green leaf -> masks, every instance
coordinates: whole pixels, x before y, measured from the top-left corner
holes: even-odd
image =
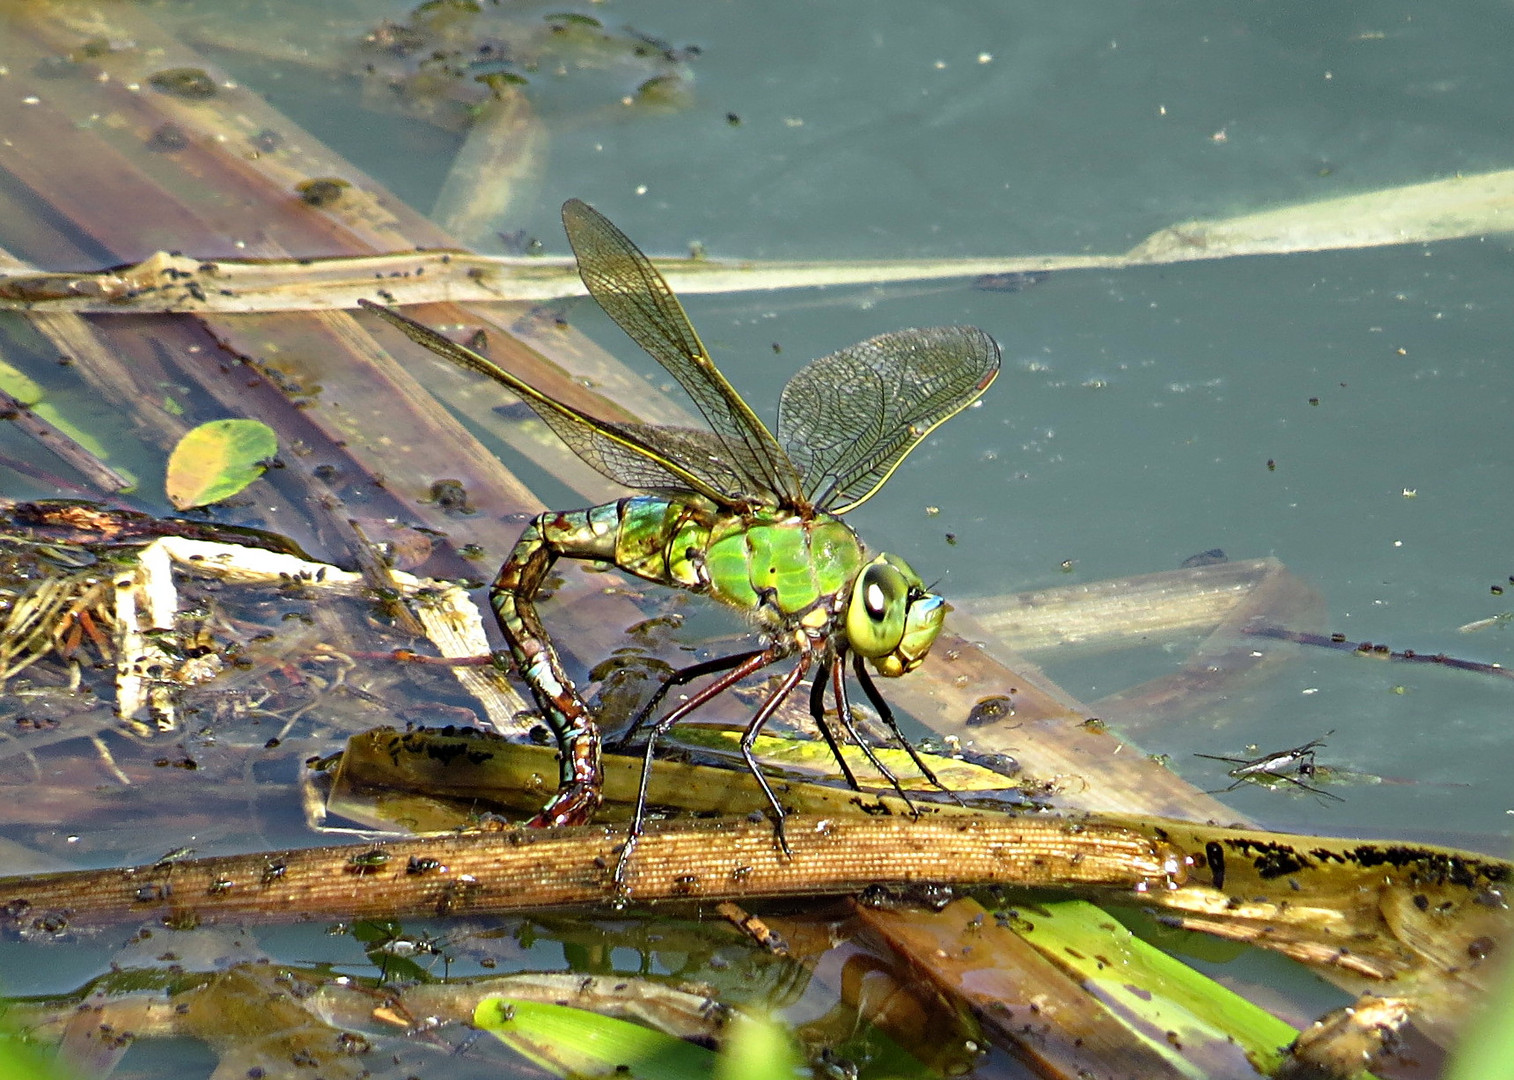
[[[262,475],[265,461],[277,453],[277,436],[267,425],[257,420],[234,418],[209,422],[190,431],[183,437],[170,456],[166,480],[167,496],[178,510],[212,504],[236,494]]]
[[[810,780],[843,781],[830,748],[823,740],[761,735],[754,741],[754,752],[768,767]],[[921,758],[947,789],[957,792],[999,791],[1017,786],[1013,778],[979,765],[931,753],[920,753]],[[738,763],[742,731],[689,724],[674,729],[673,742],[716,752]],[[875,756],[895,775],[906,790],[936,790],[921,774],[906,751],[892,747],[873,747]],[[843,744],[841,748],[843,756],[859,777],[877,777],[863,750],[854,744]],[[882,787],[888,786],[879,778],[863,782]]]
[[[1105,912],[1085,901],[1072,900],[1028,907],[1011,927],[1051,960],[1075,973],[1132,1034],[1170,1061],[1180,1074],[1201,1077],[1210,1074],[1200,1062],[1227,1055],[1230,1046],[1239,1046],[1258,1071],[1269,1076],[1281,1061],[1282,1051],[1297,1037],[1296,1029],[1133,934]]]
[[[1507,966],[1505,971],[1487,1000],[1475,1007],[1482,1010],[1475,1022],[1465,1026],[1461,1032],[1458,1046],[1444,1075],[1449,1080],[1483,1080],[1509,1076],[1514,1066],[1514,1017],[1514,966]]]
[[[782,1026],[770,1019],[744,1018],[737,1021],[730,1031],[730,1036],[716,1066],[713,1080],[795,1080],[798,1076],[810,1074],[801,1070],[801,1059],[793,1040]]]
[[[25,1044],[8,1035],[0,1035],[0,1075],[10,1080],[67,1080],[68,1074],[34,1046]]]
[[[484,998],[475,1009],[474,1024],[541,1067],[561,1076],[625,1078],[629,1080],[710,1080],[717,1056],[711,1051],[641,1025],[571,1007],[497,997]]]

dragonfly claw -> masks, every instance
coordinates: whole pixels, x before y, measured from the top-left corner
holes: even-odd
[[[779,816],[775,825],[775,837],[785,857],[793,859],[793,852],[787,840],[786,835],[784,816]]]

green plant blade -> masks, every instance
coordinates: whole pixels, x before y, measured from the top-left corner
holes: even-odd
[[[112,454],[101,440],[48,400],[44,388],[17,368],[0,357],[0,389],[24,404],[34,414],[57,428],[102,462],[111,460]],[[116,465],[116,471],[135,484],[136,478],[127,471]]]
[[[474,1023],[539,1066],[563,1077],[615,1077],[630,1080],[709,1080],[717,1058],[714,1052],[635,1023],[565,1006],[492,997],[483,999],[475,1009]]]
[[[1198,1077],[1211,1075],[1211,1063],[1232,1056],[1237,1045],[1262,1075],[1270,1075],[1281,1061],[1283,1051],[1298,1035],[1294,1028],[1135,935],[1094,904],[1076,900],[1024,908],[1012,927],[1051,960],[1076,974],[1135,1035],[1173,1063],[1183,1074]]]
[[[768,769],[822,782],[842,780],[831,751],[823,740],[761,735],[754,741],[754,752]],[[946,788],[955,792],[1000,791],[1018,786],[1014,778],[976,764],[938,754],[923,752],[919,755]],[[740,730],[687,724],[675,729],[670,741],[720,753],[739,765]],[[906,790],[934,791],[934,785],[921,776],[906,751],[889,746],[873,747],[874,754],[897,778]],[[852,743],[840,746],[843,755],[865,786],[887,787],[887,783],[875,772],[862,749]]]

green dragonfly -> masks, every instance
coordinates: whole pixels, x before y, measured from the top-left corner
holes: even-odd
[[[990,335],[969,326],[909,329],[878,336],[809,363],[782,390],[776,438],[717,370],[673,292],[642,252],[601,214],[577,199],[567,201],[561,215],[586,288],[608,315],[680,382],[711,430],[601,420],[549,397],[477,353],[386,307],[361,303],[436,354],[501,383],[525,401],[580,457],[612,480],[645,493],[586,509],[544,512],[527,527],[490,588],[491,603],[511,655],[557,738],[560,751],[560,789],[530,823],[545,826],[586,823],[602,801],[601,738],[595,719],[563,667],[536,610],[535,595],[557,558],[603,561],[646,580],[703,594],[750,615],[760,634],[760,648],[684,668],[666,680],[630,727],[634,733],[672,686],[720,675],[658,720],[648,734],[640,796],[616,877],[620,878],[643,824],[647,778],[658,738],[689,713],[768,665],[791,659],[792,666],[755,712],[740,743],[741,752],[776,814],[778,840],[784,851],[783,809],[757,764],[751,748],[767,720],[813,667],[811,711],[853,789],[859,788],[825,719],[824,694],[831,687],[841,724],[903,796],[898,784],[855,731],[843,670],[848,657],[866,696],[932,783],[934,778],[903,737],[863,663],[892,678],[919,666],[940,631],[946,607],[902,558],[884,553],[870,558],[854,531],[839,518],[871,497],[923,437],[978,398],[999,373],[1000,351]]]

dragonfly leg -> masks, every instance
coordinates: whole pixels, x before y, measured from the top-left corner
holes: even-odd
[[[671,688],[682,685],[704,676],[724,671],[745,663],[754,657],[762,654],[764,650],[754,650],[749,652],[735,654],[690,665],[676,671],[663,681],[648,701],[639,709],[625,733],[617,741],[617,746],[625,747],[659,706]]]
[[[846,760],[824,715],[824,697],[827,681],[837,666],[835,660],[827,660],[817,672],[813,680],[810,698],[810,713],[838,764],[849,787],[855,791],[861,791],[860,785]]]
[[[949,796],[959,805],[964,805],[958,795],[942,784],[923,760],[914,746],[903,734],[890,708],[864,667],[863,659],[860,654],[854,654],[854,669],[857,679],[869,701],[894,737],[905,750],[921,773],[929,783]]]
[[[644,753],[644,762],[631,824],[617,864],[613,879],[617,887],[623,887],[625,871],[638,840],[644,831],[645,813],[649,783],[658,739],[686,716],[750,675],[783,657],[783,651],[775,647],[744,654],[739,664],[676,707],[658,721],[649,732]]]
[[[784,824],[786,814],[756,761],[753,751],[755,740],[774,711],[802,679],[812,663],[813,654],[806,651],[801,654],[798,662],[777,688],[763,703],[745,730],[739,744],[744,759],[750,771],[762,789],[775,813],[775,825],[777,838],[784,855],[792,857],[792,851],[786,839]]]
[[[878,773],[885,778],[908,807],[913,817],[918,818],[919,812],[910,797],[902,787],[896,777],[879,759],[870,744],[857,731],[845,687],[844,668],[839,662],[832,669],[831,674],[838,714],[846,731],[868,759]],[[821,677],[817,675],[817,686],[821,681]],[[860,790],[854,782],[853,790]]]
[[[558,791],[528,824],[543,827],[588,823],[602,800],[602,776],[600,734],[587,706],[566,674],[535,609],[534,598],[559,552],[549,536],[554,531],[565,531],[570,523],[565,514],[544,514],[535,519],[525,530],[491,586],[490,597],[497,621],[518,667],[559,744],[560,779]]]

